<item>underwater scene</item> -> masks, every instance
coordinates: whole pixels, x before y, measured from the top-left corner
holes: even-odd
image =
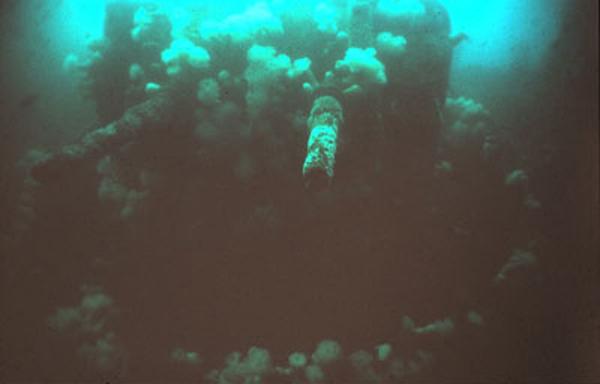
[[[0,76],[0,215],[2,271],[0,383],[212,383],[216,384],[569,383],[600,382],[600,264],[598,258],[598,0],[179,0],[13,0],[0,3],[1,70]]]

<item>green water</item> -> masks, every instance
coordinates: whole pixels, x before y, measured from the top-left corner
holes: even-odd
[[[315,2],[204,2],[72,1],[10,2],[2,6],[2,128],[3,370],[0,377],[8,382],[188,382],[245,383],[568,382],[593,378],[592,349],[594,329],[594,262],[598,244],[597,35],[597,4],[589,1],[504,1],[368,0]]]

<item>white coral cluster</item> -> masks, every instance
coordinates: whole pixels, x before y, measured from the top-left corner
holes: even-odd
[[[98,173],[103,176],[97,191],[97,194],[100,201],[114,203],[117,207],[119,211],[119,217],[123,220],[129,219],[139,208],[141,204],[148,195],[148,190],[137,190],[129,187],[120,181],[117,175],[117,169],[118,165],[113,161],[109,155],[100,161],[97,166]],[[140,172],[140,180],[144,185],[148,175],[146,172]]]
[[[445,118],[444,137],[450,146],[459,148],[472,143],[476,145],[483,145],[485,137],[489,132],[489,111],[481,104],[476,102],[475,100],[463,97],[456,98],[447,98],[446,103],[444,116]]]
[[[246,97],[247,108],[251,116],[256,117],[266,105],[271,104],[272,105],[277,103],[284,93],[289,92],[288,81],[300,78],[305,74],[310,71],[311,61],[307,58],[302,58],[292,61],[289,56],[277,52],[273,47],[254,44],[247,52],[248,67],[244,73],[248,86]]]
[[[537,261],[536,255],[530,251],[519,249],[515,249],[504,265],[501,268],[497,274],[494,279],[494,283],[497,284],[508,278],[506,277],[515,271],[522,269],[525,269],[534,265]]]
[[[191,351],[187,351],[180,347],[178,347],[173,349],[170,355],[171,360],[175,362],[184,364],[193,365],[198,365],[201,363],[201,359],[198,353]]]
[[[47,321],[50,328],[61,333],[69,333],[76,335],[82,339],[82,343],[77,352],[80,357],[93,366],[100,370],[113,370],[118,364],[123,356],[122,349],[119,344],[114,331],[110,330],[109,321],[115,316],[116,312],[113,300],[99,287],[82,286],[83,296],[78,306],[58,308],[54,314],[49,317]]]
[[[177,39],[171,42],[170,47],[161,53],[161,60],[167,67],[167,74],[170,76],[175,76],[181,73],[183,68],[187,66],[199,70],[205,70],[209,68],[210,64],[210,53],[204,48],[195,44],[191,41],[186,39]]]
[[[240,352],[235,352],[228,356],[226,363],[226,367],[220,371],[214,371],[210,376],[211,381],[218,384],[249,383],[261,384],[263,377],[273,370],[272,362],[269,352],[264,349],[256,347],[251,347],[243,359]]]
[[[219,101],[220,97],[220,87],[218,82],[213,78],[207,78],[202,80],[198,83],[197,98],[203,105],[208,106],[212,106],[216,105]]]
[[[70,307],[58,308],[54,314],[48,320],[49,325],[54,329],[58,331],[67,331],[75,329],[87,333],[96,333],[101,332],[104,328],[108,319],[112,315],[113,300],[103,292],[100,288],[94,287],[83,287],[82,290],[84,294],[79,305],[75,307]]]
[[[375,48],[367,48],[365,49],[352,47],[347,49],[344,58],[336,62],[334,69],[326,74],[326,80],[349,92],[368,90],[377,87],[387,84],[387,78],[385,70],[385,66],[376,56],[377,52]]]
[[[169,24],[168,17],[164,10],[156,6],[152,5],[153,6],[140,6],[134,14],[133,21],[134,26],[131,31],[131,37],[133,41],[145,43],[151,42],[160,37],[160,35],[164,33],[164,27]]]
[[[384,56],[393,57],[398,57],[405,53],[406,49],[407,41],[403,36],[399,35],[394,35],[389,32],[380,32],[376,38],[376,42],[377,52]]]
[[[229,39],[233,42],[238,43],[249,42],[260,36],[275,36],[283,34],[283,27],[281,21],[278,16],[274,15],[268,5],[262,1],[248,8],[242,13],[229,16],[221,21],[206,21],[200,27],[200,35],[202,39],[209,40],[218,40]]]
[[[267,104],[272,103],[274,98],[283,91],[281,81],[286,76],[291,64],[291,59],[286,55],[277,53],[274,47],[254,45],[247,51],[248,66],[245,72],[244,76],[248,83],[248,90],[246,96],[246,102],[250,114],[256,116]]]
[[[331,34],[335,35],[338,31],[339,14],[334,7],[324,2],[322,2],[317,4],[314,10],[313,15],[313,21],[315,22],[316,26],[319,31],[327,34]]]

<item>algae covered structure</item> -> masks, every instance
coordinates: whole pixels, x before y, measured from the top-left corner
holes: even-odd
[[[429,0],[378,1],[221,4],[178,4],[111,1],[99,8],[104,18],[102,36],[88,42],[86,51],[64,54],[63,69],[93,108],[93,115],[75,137],[51,148],[27,151],[16,167],[20,179],[10,229],[10,285],[37,304],[23,311],[18,301],[10,300],[15,329],[38,329],[34,334],[18,330],[8,344],[12,352],[34,347],[46,376],[74,380],[190,380],[223,383],[252,382],[397,382],[488,377],[491,371],[503,376],[511,368],[526,378],[526,366],[511,346],[489,335],[504,335],[518,321],[542,316],[527,305],[544,297],[544,273],[551,247],[544,218],[551,200],[540,186],[544,162],[525,155],[527,143],[505,122],[520,122],[504,115],[490,92],[472,90],[473,81],[453,82],[453,65],[475,37],[454,28],[450,4]],[[471,371],[472,364],[487,348],[490,342],[503,358],[490,358]],[[35,110],[44,97],[23,98],[20,109]],[[18,378],[34,377],[18,372],[23,362],[12,361],[8,370]]]

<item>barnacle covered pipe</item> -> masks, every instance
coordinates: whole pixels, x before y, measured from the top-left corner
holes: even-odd
[[[328,186],[333,178],[334,172],[335,158],[337,150],[339,129],[343,121],[343,110],[341,105],[337,98],[329,95],[323,95],[316,98],[313,103],[307,122],[309,136],[307,146],[307,154],[303,166],[303,176],[305,181],[305,185],[309,188]]]

